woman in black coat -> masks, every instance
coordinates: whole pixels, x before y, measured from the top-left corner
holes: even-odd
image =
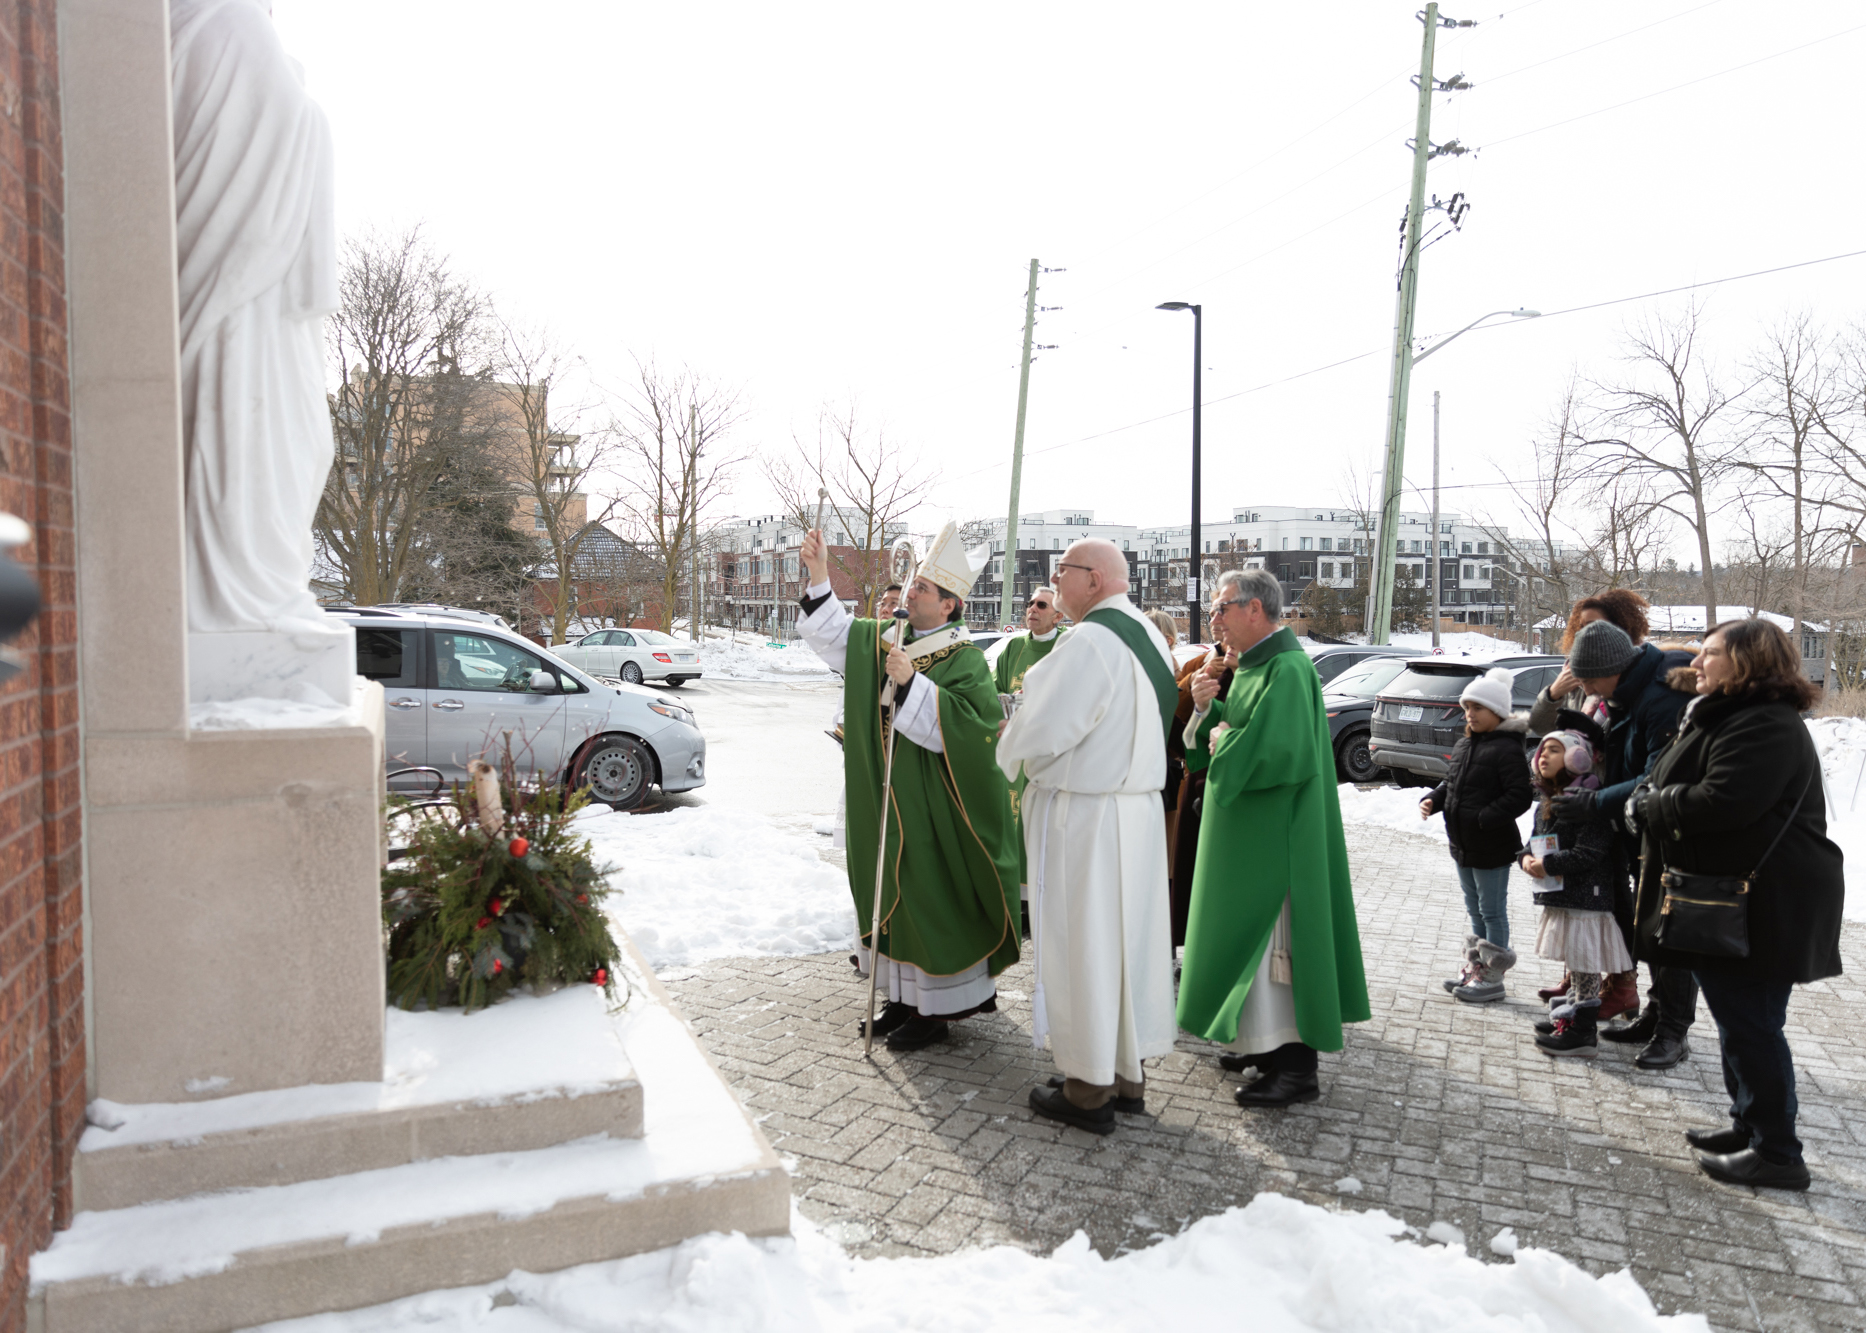
[[[1783,1031],[1791,987],[1841,973],[1839,940],[1844,892],[1842,852],[1828,839],[1818,753],[1800,716],[1815,694],[1785,633],[1768,622],[1755,618],[1718,625],[1696,660],[1699,697],[1690,704],[1678,735],[1652,768],[1649,787],[1635,798],[1644,851],[1635,912],[1640,957],[1693,969],[1719,1031],[1732,1123],[1728,1130],[1686,1131],[1702,1169],[1716,1179],[1750,1185],[1804,1190],[1810,1182],[1794,1127],[1797,1107],[1791,1053]],[[1664,870],[1748,879],[1746,957],[1714,957],[1664,947]]]

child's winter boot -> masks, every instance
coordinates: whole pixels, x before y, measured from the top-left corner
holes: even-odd
[[[1636,971],[1630,971],[1608,974],[1602,993],[1598,1022],[1604,1022],[1624,1014],[1637,1012],[1640,1007],[1640,999],[1636,982]]]
[[[1503,975],[1518,962],[1516,953],[1506,947],[1499,946],[1489,941],[1479,941],[1477,945],[1478,972],[1476,977],[1451,991],[1455,998],[1468,1003],[1488,1003],[1502,1000],[1504,996]]]
[[[1465,940],[1459,975],[1455,978],[1445,979],[1442,983],[1446,991],[1452,993],[1475,978],[1479,967],[1477,946],[1481,942],[1476,935],[1467,935]]]
[[[1598,1002],[1556,1009],[1552,1032],[1535,1038],[1537,1047],[1551,1057],[1595,1058],[1598,1052],[1597,1022],[1601,1006]]]
[[[1555,987],[1546,987],[1538,989],[1537,994],[1539,998],[1545,1001],[1552,1001],[1558,998],[1567,996],[1571,987],[1573,977],[1565,970],[1561,980]]]

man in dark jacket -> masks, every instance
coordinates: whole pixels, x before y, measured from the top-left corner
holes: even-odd
[[[1607,812],[1622,831],[1626,828],[1622,813],[1624,803],[1678,730],[1679,719],[1693,695],[1667,681],[1673,670],[1689,666],[1693,655],[1683,650],[1662,650],[1649,643],[1636,647],[1624,630],[1605,620],[1585,625],[1572,644],[1567,668],[1590,694],[1606,698],[1608,714],[1605,785],[1597,791],[1577,791],[1557,798],[1558,815],[1578,818],[1598,808]],[[1640,1068],[1654,1070],[1672,1067],[1690,1056],[1687,1033],[1695,1019],[1698,995],[1697,982],[1689,970],[1648,961],[1653,979],[1646,1009],[1634,1024],[1601,1030],[1600,1037],[1610,1041],[1647,1043],[1636,1062]]]

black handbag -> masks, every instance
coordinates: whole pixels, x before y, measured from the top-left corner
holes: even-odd
[[[1656,940],[1662,949],[1723,958],[1745,958],[1749,957],[1748,906],[1750,888],[1766,862],[1794,822],[1816,775],[1812,773],[1783,826],[1747,877],[1737,878],[1663,869],[1660,882],[1664,894]]]

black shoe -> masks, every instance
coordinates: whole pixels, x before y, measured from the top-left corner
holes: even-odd
[[[1601,1039],[1616,1043],[1643,1045],[1650,1042],[1656,1034],[1658,1017],[1657,1005],[1649,1001],[1638,1018],[1631,1023],[1602,1028],[1599,1033]]]
[[[1287,1071],[1275,1071],[1247,1086],[1237,1089],[1234,1100],[1243,1108],[1279,1108],[1320,1099],[1319,1082],[1316,1073],[1295,1073]]]
[[[1241,1073],[1247,1071],[1267,1072],[1272,1051],[1246,1055],[1227,1052],[1219,1055],[1217,1060],[1222,1070],[1232,1073]]]
[[[1550,1019],[1537,1021],[1533,1026],[1535,1033],[1539,1036],[1552,1035],[1555,1031],[1555,1021]]]
[[[1689,1040],[1682,1034],[1659,1033],[1635,1060],[1639,1068],[1649,1070],[1662,1070],[1678,1065],[1690,1056]]]
[[[881,1012],[875,1019],[875,1035],[880,1038],[885,1038],[916,1016],[917,1011],[914,1007],[901,1002],[889,1000],[884,1006]],[[858,1036],[866,1036],[866,1020],[858,1020]]]
[[[911,1017],[899,1027],[886,1036],[885,1045],[890,1051],[909,1052],[921,1049],[948,1039],[951,1023],[924,1017],[913,1012]]]
[[[1727,1154],[1699,1153],[1696,1158],[1700,1169],[1713,1178],[1727,1183],[1757,1187],[1793,1190],[1806,1190],[1812,1181],[1804,1163],[1780,1164],[1768,1161],[1752,1148]]]
[[[1069,1101],[1061,1089],[1033,1088],[1029,1095],[1030,1106],[1040,1115],[1103,1137],[1116,1129],[1113,1104],[1091,1110],[1078,1107]]]
[[[861,972],[861,966],[858,954],[850,954],[849,959],[852,966],[859,975]]]
[[[1125,1097],[1117,1094],[1107,1103],[1116,1113],[1142,1115],[1146,1114],[1144,1097]],[[1047,1086],[1053,1089],[1063,1089],[1066,1077],[1060,1075],[1050,1077]]]
[[[1706,1153],[1721,1155],[1738,1153],[1750,1147],[1752,1138],[1748,1131],[1731,1128],[1714,1130],[1706,1129],[1687,1129],[1684,1135],[1689,1145]]]

